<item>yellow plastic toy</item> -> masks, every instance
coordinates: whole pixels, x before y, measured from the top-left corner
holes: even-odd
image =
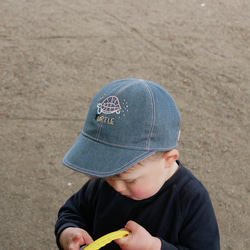
[[[90,245],[81,247],[80,250],[97,250],[110,243],[111,241],[122,238],[126,236],[131,232],[127,231],[124,231],[118,231],[112,232],[101,237],[92,243]]]

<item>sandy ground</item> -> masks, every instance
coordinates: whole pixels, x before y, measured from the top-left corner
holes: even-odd
[[[62,165],[62,159],[81,131],[91,99],[100,88],[114,80],[131,77],[143,78],[163,85],[174,96],[182,115],[182,131],[180,147],[181,161],[205,184],[211,195],[220,228],[222,249],[250,249],[249,234],[249,154],[249,142],[250,126],[249,122],[250,78],[250,5],[248,0],[214,0],[206,1],[200,0],[179,1],[175,0],[135,1],[112,0],[108,1],[94,0],[89,1],[51,0],[1,0],[0,5],[0,111],[1,130],[0,134],[1,208],[0,212],[1,228],[0,232],[1,238],[0,249],[56,249],[54,233],[54,226],[59,208],[68,197],[82,186],[86,180],[85,176],[70,170]]]

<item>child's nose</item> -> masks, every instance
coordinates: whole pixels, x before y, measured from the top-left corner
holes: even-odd
[[[125,182],[120,180],[115,180],[117,181],[113,181],[112,185],[114,189],[118,192],[122,192],[126,190],[127,188],[127,187]]]

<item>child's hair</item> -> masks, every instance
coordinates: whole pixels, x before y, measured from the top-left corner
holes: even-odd
[[[149,156],[153,158],[151,159],[160,159],[158,158],[162,157],[162,155],[167,151],[159,151],[155,152],[152,156]]]

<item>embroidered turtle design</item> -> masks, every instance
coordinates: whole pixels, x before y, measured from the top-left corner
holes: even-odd
[[[121,109],[120,102],[119,104],[119,99],[115,96],[109,96],[101,103],[97,104],[97,113],[99,114],[103,113],[106,114],[110,114],[114,113],[119,114]]]

